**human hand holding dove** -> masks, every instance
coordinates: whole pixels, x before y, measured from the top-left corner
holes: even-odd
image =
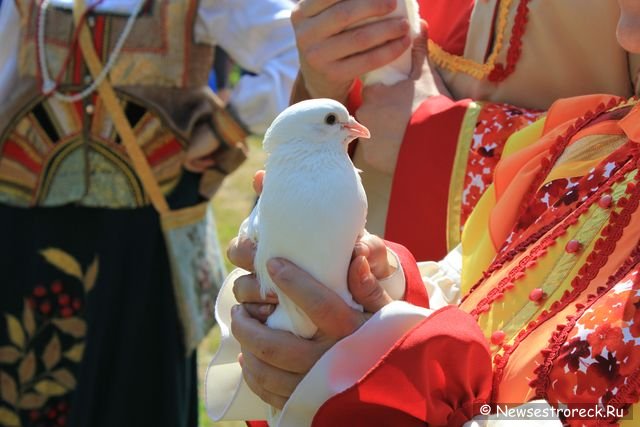
[[[238,343],[230,350],[219,350],[229,357],[242,352],[241,362],[246,385],[265,401],[280,409],[293,389],[320,356],[338,340],[356,330],[368,318],[347,287],[347,279],[353,277],[370,287],[377,285],[366,257],[376,260],[381,247],[384,258],[387,252],[383,244],[369,246],[364,242],[377,240],[365,234],[366,199],[358,174],[347,154],[346,145],[357,136],[368,136],[368,131],[356,122],[338,102],[324,99],[308,101],[292,106],[277,118],[265,136],[264,147],[268,154],[263,193],[254,211],[241,228],[240,236],[229,252],[231,260],[242,246],[252,260],[236,258],[236,262],[250,271],[255,270],[256,276],[232,273],[236,300],[247,301],[238,289],[259,281],[261,292],[251,291],[253,296],[275,299],[270,291],[277,295],[278,304],[267,319],[267,325],[281,331],[272,331],[250,316],[245,307],[236,307],[228,314],[229,309],[221,309],[220,302],[228,292],[223,288],[216,307],[216,314],[224,334],[228,323]],[[384,292],[376,294],[367,291],[362,301],[368,303],[373,294],[379,301],[377,309],[391,300]],[[373,266],[381,274],[388,274],[391,268],[384,262],[375,262]],[[260,378],[278,378],[262,388]],[[363,240],[357,244],[353,263],[352,254],[359,236]],[[270,418],[277,424],[277,413],[272,412]],[[207,390],[211,380],[207,373]],[[287,332],[292,332],[306,339],[296,337]]]

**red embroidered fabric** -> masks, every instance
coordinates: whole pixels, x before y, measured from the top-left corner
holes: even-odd
[[[491,104],[483,104],[476,123],[468,156],[463,187],[461,210],[460,226],[463,227],[480,198],[493,181],[493,174],[496,166],[500,160],[507,141],[511,135],[534,122],[543,114],[541,111],[522,108],[506,104]]]
[[[509,251],[520,245],[531,236],[536,234],[547,225],[551,224],[558,218],[562,218],[569,212],[577,208],[584,202],[613,175],[617,172],[628,159],[629,150],[617,150],[597,166],[588,171],[586,175],[581,177],[561,178],[547,183],[540,188],[517,223],[501,252]]]
[[[636,344],[640,337],[640,284],[638,273],[640,266],[636,265],[633,271],[602,295],[594,298],[592,305],[583,309],[578,319],[570,323],[565,341],[558,350],[552,353],[556,358],[549,372],[542,370],[547,376],[538,378],[539,383],[548,385],[543,396],[554,405],[564,404],[568,406],[594,404],[610,405],[617,408],[625,409],[637,402],[639,397],[635,384],[640,377],[640,347]],[[572,426],[582,425],[584,420],[570,418],[565,420],[566,424]],[[605,418],[604,420],[615,422],[619,416]]]
[[[497,355],[494,359],[495,366],[494,375],[494,398],[496,397],[505,367],[511,355],[524,339],[540,325],[554,316],[575,300],[589,285],[604,265],[621,237],[624,229],[630,222],[631,214],[637,209],[640,196],[637,185],[630,185],[627,192],[631,194],[628,200],[622,198],[617,202],[623,207],[619,213],[612,212],[609,225],[603,229],[602,236],[596,243],[592,252],[587,258],[587,262],[582,266],[572,281],[570,291],[565,291],[561,297],[551,305],[550,309],[542,312],[539,316],[517,335],[513,346],[504,346],[504,355]],[[562,223],[563,227],[558,227],[549,236],[545,237],[542,243],[549,245],[556,241],[556,234],[560,235],[566,232],[565,224],[574,223],[579,215],[583,214],[592,203],[609,189],[612,182],[620,181],[631,169],[638,167],[638,160],[634,159],[626,164],[611,180],[608,186],[605,186],[592,197],[589,202],[584,204]],[[516,268],[511,271],[505,280],[510,280],[511,285],[525,273],[518,271],[525,261],[523,260]],[[487,310],[494,299],[484,303],[482,309]],[[542,352],[545,357],[549,355],[551,350],[545,348]],[[532,253],[543,251],[537,248],[532,251]],[[621,203],[624,199],[627,203]]]
[[[534,200],[539,189],[560,156],[564,151],[573,136],[604,112],[624,101],[618,98],[612,98],[607,104],[601,103],[594,109],[575,120],[557,139],[550,149],[548,157],[542,160],[542,166],[536,175],[529,189],[523,198],[522,201]],[[528,238],[522,240],[522,244],[515,246],[509,245],[511,237],[507,238],[505,245],[511,247],[511,251],[503,246],[492,263],[477,283],[472,286],[467,296],[470,294],[494,272],[501,268],[506,263],[511,261],[520,253],[539,240],[554,226],[566,218],[563,216],[552,218],[552,222],[544,226],[536,233],[531,234]],[[524,216],[529,208],[529,204],[523,202],[520,209],[519,219]],[[567,227],[576,221],[574,214],[569,223],[565,221]],[[479,305],[483,305],[489,296],[483,299]],[[520,272],[519,278],[525,272]],[[601,187],[599,193],[604,192]],[[488,309],[487,305],[484,310]]]

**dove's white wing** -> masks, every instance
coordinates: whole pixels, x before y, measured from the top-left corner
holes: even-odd
[[[259,198],[251,213],[242,223],[239,230],[238,237],[245,237],[256,243],[258,242],[259,232],[258,234],[259,223],[260,199]]]
[[[319,153],[299,159],[295,162],[279,162],[273,157],[267,168],[260,208],[261,215],[259,240],[254,263],[263,294],[270,290],[278,294],[279,304],[267,321],[267,325],[274,328],[291,331],[306,338],[313,336],[317,329],[304,312],[300,309],[275,285],[266,268],[267,261],[274,257],[282,257],[293,262],[317,280],[338,294],[349,304],[356,308],[361,309],[353,300],[347,288],[346,279],[352,251],[357,238],[363,231],[366,218],[367,201],[359,176],[346,153]]]

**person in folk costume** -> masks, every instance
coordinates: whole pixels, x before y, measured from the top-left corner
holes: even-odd
[[[3,0],[0,13],[0,193],[0,425],[6,426],[196,426],[198,413],[195,352],[187,350],[178,316],[167,253],[157,214],[148,199],[97,88],[105,80],[115,88],[128,122],[172,209],[192,206],[210,199],[224,177],[244,156],[234,148],[250,133],[262,133],[288,102],[298,63],[289,16],[293,3],[287,0],[116,1],[28,0]],[[215,45],[219,45],[251,73],[241,78],[226,106],[218,103],[206,85]],[[105,73],[93,78],[82,56],[72,10],[79,4],[88,8],[81,21],[87,26]],[[218,243],[211,241],[208,247],[216,252]]]
[[[480,199],[464,227],[461,245],[440,262],[416,263],[407,249],[387,243],[399,258],[401,267],[385,282],[394,281],[404,293],[403,301],[393,301],[379,286],[373,267],[387,261],[382,240],[367,237],[368,254],[357,248],[349,273],[349,285],[355,299],[374,315],[370,319],[349,307],[306,273],[284,259],[271,260],[270,272],[277,285],[303,308],[320,328],[318,334],[309,341],[262,326],[266,306],[257,305],[255,279],[236,280],[234,295],[244,304],[231,311],[232,329],[242,348],[242,373],[246,383],[260,399],[283,410],[282,420],[301,420],[314,426],[345,425],[462,425],[472,419],[484,426],[482,404],[522,405],[538,400],[537,404],[572,409],[555,422],[567,425],[637,425],[640,408],[640,226],[640,104],[638,99],[606,95],[587,95],[555,101],[544,117],[507,138],[501,161],[495,166],[493,183]],[[616,34],[622,48],[640,54],[640,4],[632,0],[618,0],[621,11]],[[235,263],[246,266],[251,264],[251,248],[244,242],[233,242],[230,254]]]
[[[461,229],[478,200],[491,182],[492,172],[500,157],[509,134],[533,122],[557,99],[592,93],[608,93],[626,97],[633,95],[633,71],[640,61],[638,55],[629,55],[616,44],[615,33],[618,10],[615,2],[569,0],[560,2],[541,0],[418,0],[421,17],[428,23],[428,59],[419,78],[387,87],[374,85],[362,88],[357,77],[386,63],[409,47],[408,26],[396,18],[359,25],[371,16],[381,16],[393,9],[394,1],[328,0],[303,0],[292,17],[301,57],[301,71],[294,90],[293,101],[313,97],[331,97],[348,104],[358,120],[371,130],[374,143],[358,145],[353,156],[356,166],[364,171],[363,180],[370,202],[368,225],[371,232],[406,245],[421,259],[439,259],[459,243]],[[413,186],[415,182],[430,183],[429,188],[417,195]]]

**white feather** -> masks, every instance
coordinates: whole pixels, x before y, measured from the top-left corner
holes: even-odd
[[[390,63],[366,74],[362,78],[363,85],[370,85],[380,83],[387,85],[392,85],[401,81],[409,77],[412,66],[412,53],[410,47],[399,57]],[[392,17],[403,17],[407,19],[410,28],[409,32],[412,40],[420,34],[421,30],[419,10],[419,6],[417,0],[397,0],[396,9],[389,14],[373,20],[367,20],[367,22],[371,22]]]
[[[274,284],[266,269],[266,263],[270,258],[281,257],[290,260],[309,273],[317,280],[332,289],[354,308],[362,309],[353,300],[347,288],[347,272],[355,242],[364,229],[367,209],[367,200],[358,173],[347,154],[347,143],[354,138],[338,125],[328,125],[325,121],[326,114],[335,114],[341,123],[350,119],[345,107],[333,100],[319,99],[300,103],[290,107],[278,116],[267,132],[263,144],[268,156],[265,168],[266,172],[261,198],[248,219],[244,222],[240,232],[257,242],[255,265],[262,292],[273,290],[278,295],[279,304],[266,323],[270,327],[289,331],[306,338],[313,336],[317,329],[307,316]]]

